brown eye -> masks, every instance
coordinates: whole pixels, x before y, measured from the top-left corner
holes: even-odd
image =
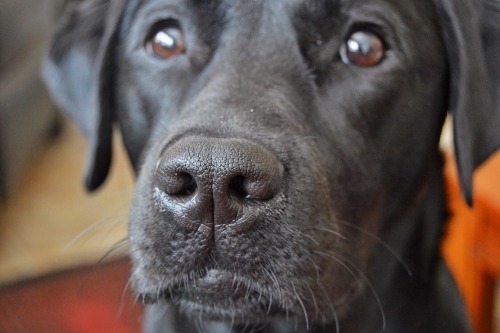
[[[382,62],[385,56],[386,48],[383,41],[374,33],[366,31],[357,31],[350,35],[346,42],[341,46],[340,54],[342,61],[346,64],[353,64],[358,66],[367,67],[375,66]]]
[[[185,42],[183,34],[179,27],[171,26],[156,30],[152,33],[150,35],[146,42],[146,51],[151,55],[157,58],[166,60],[172,57],[177,56],[185,52],[186,50]]]

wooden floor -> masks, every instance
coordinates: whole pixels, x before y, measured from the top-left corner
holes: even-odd
[[[128,209],[133,192],[133,177],[121,145],[115,140],[116,152],[111,174],[103,189],[90,196],[84,191],[82,176],[87,142],[72,125],[64,124],[64,128],[60,136],[49,146],[33,159],[33,165],[23,181],[0,210],[0,285],[15,281],[96,262],[114,247],[118,247],[116,253],[126,253],[126,247],[122,240],[126,239],[126,226]]]

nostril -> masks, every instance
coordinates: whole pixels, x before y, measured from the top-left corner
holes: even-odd
[[[160,187],[165,193],[173,197],[187,197],[191,195],[196,192],[198,186],[195,179],[192,175],[187,172],[169,172],[165,173],[160,173],[159,177],[161,186]]]
[[[250,199],[250,195],[248,191],[248,182],[247,182],[245,177],[243,176],[236,176],[230,181],[229,186],[229,194],[230,194],[237,198],[242,199]]]
[[[179,196],[189,196],[193,194],[196,190],[197,188],[197,184],[193,176],[188,173],[184,172],[179,172],[181,173],[175,173],[174,175],[177,179],[178,185],[179,183],[179,188],[175,191],[173,193],[169,193],[170,195]]]
[[[234,198],[241,200],[252,200],[263,201],[272,200],[279,191],[281,187],[281,177],[263,172],[258,177],[239,175],[236,176],[231,179],[228,186],[228,193]]]

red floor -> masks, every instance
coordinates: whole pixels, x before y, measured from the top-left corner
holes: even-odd
[[[34,281],[29,281],[8,287],[0,288],[0,333],[27,333],[36,332],[59,333],[135,333],[140,332],[142,312],[142,306],[134,301],[129,290],[125,290],[130,270],[128,260],[123,259],[114,262],[45,277]]]

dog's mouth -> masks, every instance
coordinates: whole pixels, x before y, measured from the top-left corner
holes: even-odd
[[[229,320],[237,322],[238,319],[247,320],[250,313],[253,320],[263,319],[271,315],[278,316],[285,311],[271,290],[249,279],[227,271],[211,269],[201,275],[193,276],[193,274],[180,279],[156,293],[140,293],[137,298],[148,305],[167,301],[177,305],[182,312],[188,315],[199,316],[212,320]]]

